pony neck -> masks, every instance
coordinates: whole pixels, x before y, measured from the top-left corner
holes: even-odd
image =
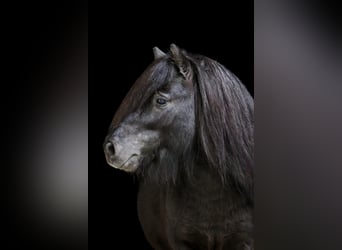
[[[181,186],[187,190],[194,192],[203,193],[203,195],[208,195],[208,193],[214,193],[227,191],[227,187],[223,184],[221,176],[215,170],[211,168],[206,164],[198,164],[198,163],[193,166],[192,174],[189,176],[183,176],[179,179],[181,179]]]

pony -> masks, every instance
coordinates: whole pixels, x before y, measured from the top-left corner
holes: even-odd
[[[235,75],[218,62],[203,55],[192,54],[172,43],[169,50],[166,54],[157,47],[153,48],[154,60],[136,81],[122,102],[111,123],[103,145],[106,161],[112,167],[133,174],[138,181],[138,217],[146,239],[154,249],[173,250],[202,249],[253,249],[253,231],[254,135],[254,100],[246,88]]]

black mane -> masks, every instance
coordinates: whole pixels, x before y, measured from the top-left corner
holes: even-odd
[[[254,148],[254,138],[253,134],[254,128],[254,103],[252,98],[245,87],[236,76],[219,63],[213,60],[203,56],[189,57],[194,68],[195,86],[195,97],[196,119],[197,142],[200,150],[202,150],[210,166],[218,171],[224,184],[231,184],[241,192],[247,195],[252,199],[253,182]]]

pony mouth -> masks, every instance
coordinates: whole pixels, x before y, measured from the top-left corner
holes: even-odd
[[[135,172],[135,171],[138,167],[139,159],[139,155],[137,154],[132,154],[127,160],[123,162],[121,160],[121,162],[117,160],[111,161],[107,161],[108,164],[113,167],[117,169],[122,170],[126,172]]]

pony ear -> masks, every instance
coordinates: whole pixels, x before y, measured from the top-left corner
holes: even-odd
[[[167,55],[157,47],[154,47],[153,50],[154,57],[155,61],[157,59],[159,59],[163,57]]]
[[[189,60],[186,57],[186,53],[184,50],[180,50],[175,44],[171,44],[170,47],[170,52],[171,58],[174,62],[180,74],[187,80],[191,80],[193,72],[192,71]]]

